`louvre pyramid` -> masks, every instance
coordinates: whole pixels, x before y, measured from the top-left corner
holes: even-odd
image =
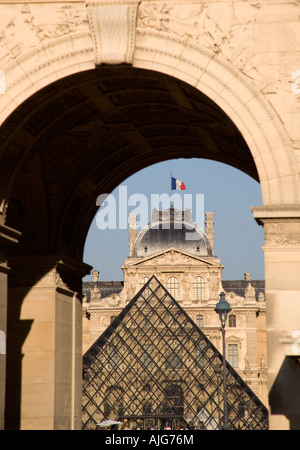
[[[128,424],[130,428],[139,427],[143,429],[169,426],[173,429],[181,427],[188,427],[192,429],[216,429],[223,424],[223,387],[220,371],[222,355],[157,279],[153,276],[84,355],[83,366],[82,429],[95,429],[97,423],[107,419],[118,420]],[[230,429],[268,429],[268,413],[266,408],[231,366],[226,362],[227,380],[227,398]]]

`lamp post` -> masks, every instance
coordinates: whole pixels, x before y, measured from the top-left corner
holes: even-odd
[[[223,429],[226,430],[230,429],[228,421],[227,395],[227,391],[226,368],[226,358],[225,351],[226,353],[225,340],[225,326],[228,314],[231,310],[230,304],[225,300],[225,294],[223,291],[220,295],[220,300],[217,304],[215,310],[218,314],[221,322],[221,326],[223,346],[223,376],[224,406],[224,410]]]

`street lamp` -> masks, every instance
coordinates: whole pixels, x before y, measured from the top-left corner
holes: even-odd
[[[226,430],[230,429],[228,421],[227,397],[227,392],[226,369],[226,357],[225,353],[226,349],[225,344],[225,326],[228,314],[231,310],[230,304],[225,300],[225,294],[223,291],[220,295],[220,300],[217,304],[215,310],[218,314],[221,322],[221,326],[223,345],[223,379],[224,401],[224,410],[223,429]]]

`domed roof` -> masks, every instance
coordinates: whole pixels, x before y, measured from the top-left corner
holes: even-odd
[[[152,219],[151,223],[144,227],[138,235],[134,244],[132,257],[146,257],[168,248],[175,248],[192,254],[198,256],[212,256],[212,249],[208,238],[205,232],[196,224],[192,222],[190,210],[183,211],[172,208],[161,211],[153,210]]]

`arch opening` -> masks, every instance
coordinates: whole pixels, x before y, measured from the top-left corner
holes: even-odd
[[[9,198],[6,221],[7,225],[22,232],[21,242],[16,251],[47,253],[66,253],[75,258],[82,258],[84,243],[91,222],[96,212],[96,199],[99,193],[110,192],[126,178],[141,169],[158,162],[181,157],[210,159],[232,165],[258,181],[258,175],[252,155],[242,135],[227,115],[205,95],[183,82],[159,73],[124,66],[112,67],[108,66],[73,75],[52,84],[40,91],[22,105],[6,120],[1,129],[3,167],[1,192],[4,200]]]
[[[5,225],[22,232],[19,244],[9,250],[8,259],[12,269],[10,276],[13,287],[23,282],[27,275],[20,279],[20,267],[28,257],[38,257],[37,267],[32,268],[32,278],[26,278],[26,286],[7,315],[15,315],[8,328],[23,331],[17,343],[10,339],[10,351],[17,351],[19,364],[22,359],[21,350],[34,324],[21,319],[22,302],[32,286],[48,274],[51,265],[62,272],[59,288],[64,290],[67,285],[74,291],[81,292],[82,267],[74,266],[74,261],[82,262],[85,242],[90,225],[97,211],[96,200],[99,194],[112,191],[126,178],[144,168],[156,163],[176,158],[196,158],[209,159],[231,165],[258,181],[258,175],[253,157],[242,135],[227,115],[205,95],[183,82],[166,75],[141,69],[135,69],[124,66],[107,66],[73,75],[52,84],[38,92],[21,105],[5,122],[0,129],[2,168],[0,188]],[[58,263],[56,255],[63,255],[71,259],[68,263]],[[15,361],[9,360],[7,372],[13,372]],[[20,417],[14,417],[11,428],[19,426]],[[16,412],[20,407],[18,398],[11,403]],[[48,264],[40,265],[42,255],[46,255]],[[10,393],[6,400],[9,404],[13,390],[9,385]],[[69,266],[69,273],[64,273],[65,265]],[[21,376],[21,363],[17,374]],[[19,266],[14,264],[19,258]],[[48,260],[53,255],[53,262]]]

